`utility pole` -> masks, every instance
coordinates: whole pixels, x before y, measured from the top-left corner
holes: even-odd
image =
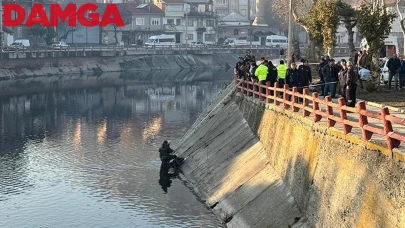
[[[188,10],[187,12],[188,8],[188,3],[185,4],[186,10],[185,8],[186,19],[185,34],[186,47],[188,44]]]
[[[292,28],[292,0],[289,0],[289,12],[288,29],[288,42],[287,57],[287,61],[289,66],[291,62],[291,57],[293,52],[292,47],[293,36],[292,33],[293,33]]]

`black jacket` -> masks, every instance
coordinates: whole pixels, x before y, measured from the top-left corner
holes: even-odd
[[[295,87],[299,87],[299,81],[300,83],[299,75],[299,71],[298,69],[292,70],[294,69],[290,68],[287,70],[286,81],[290,88]]]
[[[274,83],[277,82],[277,68],[273,65],[269,65],[268,67],[268,71],[266,81],[269,81],[271,84],[271,86],[274,86]]]
[[[332,67],[328,65],[324,66],[323,71],[324,81],[327,82],[334,82],[338,81],[338,73],[339,71],[337,67],[336,66],[332,66]]]
[[[388,60],[387,66],[390,71],[391,72],[396,73],[399,68],[401,67],[401,63],[399,58],[393,58],[393,57]]]
[[[300,65],[298,69],[299,71],[300,86],[308,86],[311,81],[312,83],[312,77],[311,70],[309,66],[301,65]]]

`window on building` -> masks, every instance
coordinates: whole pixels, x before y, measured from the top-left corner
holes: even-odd
[[[187,34],[187,39],[189,40],[193,40],[194,38],[193,39],[193,34]]]
[[[152,18],[151,21],[151,25],[160,25],[160,18]]]
[[[226,16],[228,11],[227,9],[218,9],[216,10],[218,15],[221,16]]]
[[[176,25],[181,25],[181,19],[176,19]]]
[[[227,3],[227,1],[225,0],[217,0],[217,4],[222,5],[228,4]]]
[[[205,42],[214,42],[215,40],[215,35],[213,34],[205,34]]]
[[[234,35],[239,35],[239,30],[238,29],[234,29]]]
[[[204,25],[203,24],[203,20],[201,19],[199,20],[197,20],[197,26],[199,27],[203,27]]]
[[[243,9],[241,11],[240,9],[240,13],[242,16],[246,16],[246,11],[247,10]]]
[[[172,25],[174,25],[174,19],[167,19],[167,24]]]
[[[136,25],[144,25],[144,18],[136,18]]]
[[[188,19],[187,26],[194,26],[194,22],[193,19]]]
[[[214,25],[214,20],[210,19],[206,20],[206,26],[211,27],[215,26]]]

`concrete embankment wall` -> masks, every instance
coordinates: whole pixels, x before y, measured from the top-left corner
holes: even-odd
[[[334,137],[333,129],[326,129],[323,123],[314,123],[309,119],[271,105],[267,105],[235,93],[231,98],[224,98],[225,91],[199,119],[181,141],[176,153],[187,158],[181,170],[197,192],[228,227],[405,227],[405,171],[401,163],[383,155],[378,151],[365,150],[364,146]]]
[[[206,55],[156,55],[134,56],[100,57],[77,57],[55,58],[21,59],[3,59],[0,63],[0,79],[6,79],[21,78],[39,76],[61,75],[72,74],[99,74],[105,72],[119,72],[163,70],[198,69],[205,69],[228,68],[236,63],[238,55],[232,54],[208,54]]]

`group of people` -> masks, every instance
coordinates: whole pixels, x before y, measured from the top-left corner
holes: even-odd
[[[390,58],[387,63],[388,73],[389,71],[388,86],[389,90],[391,90],[391,86],[393,78],[395,81],[395,88],[401,90],[405,85],[405,62],[403,58],[404,57],[398,58],[397,54],[395,54]]]
[[[320,78],[321,89],[321,96],[325,96],[329,95],[335,99],[337,90],[340,96],[344,98],[346,106],[355,107],[356,100],[357,82],[360,81],[357,73],[352,62],[344,59],[341,60],[336,63],[334,59],[330,59],[329,56],[322,56],[318,69],[318,73]]]
[[[312,76],[310,67],[307,60],[302,60],[302,64],[298,67],[294,61],[288,67],[284,61],[285,60],[280,60],[278,66],[275,66],[272,61],[268,60],[263,57],[260,60],[260,62],[256,62],[254,56],[248,51],[245,57],[240,57],[235,67],[235,74],[240,78],[254,82],[258,82],[264,85],[268,82],[270,82],[270,86],[274,86],[277,81],[279,87],[283,88],[286,83],[291,87],[297,87],[300,91],[304,88],[309,86],[312,81]]]
[[[276,67],[272,62],[263,57],[256,63],[255,58],[249,50],[244,57],[240,57],[238,62],[236,64],[234,72],[239,78],[254,82],[258,82],[264,85],[270,82],[270,86],[274,86],[277,81],[278,87],[283,88],[286,83],[290,88],[297,87],[299,92],[302,92],[304,88],[308,88],[312,81],[312,74],[311,69],[307,60],[301,58],[301,63],[298,67],[294,60],[288,67],[282,59]],[[327,56],[322,56],[318,69],[320,80],[318,84],[322,87],[321,96],[325,96],[329,95],[333,98],[336,98],[336,93],[338,90],[339,95],[345,99],[346,106],[355,106],[356,98],[357,83],[359,78],[352,62],[347,62],[343,59],[335,64],[335,59],[331,59]],[[363,60],[367,59],[363,55]],[[363,65],[367,64],[365,60]],[[265,93],[264,88],[262,93]]]

